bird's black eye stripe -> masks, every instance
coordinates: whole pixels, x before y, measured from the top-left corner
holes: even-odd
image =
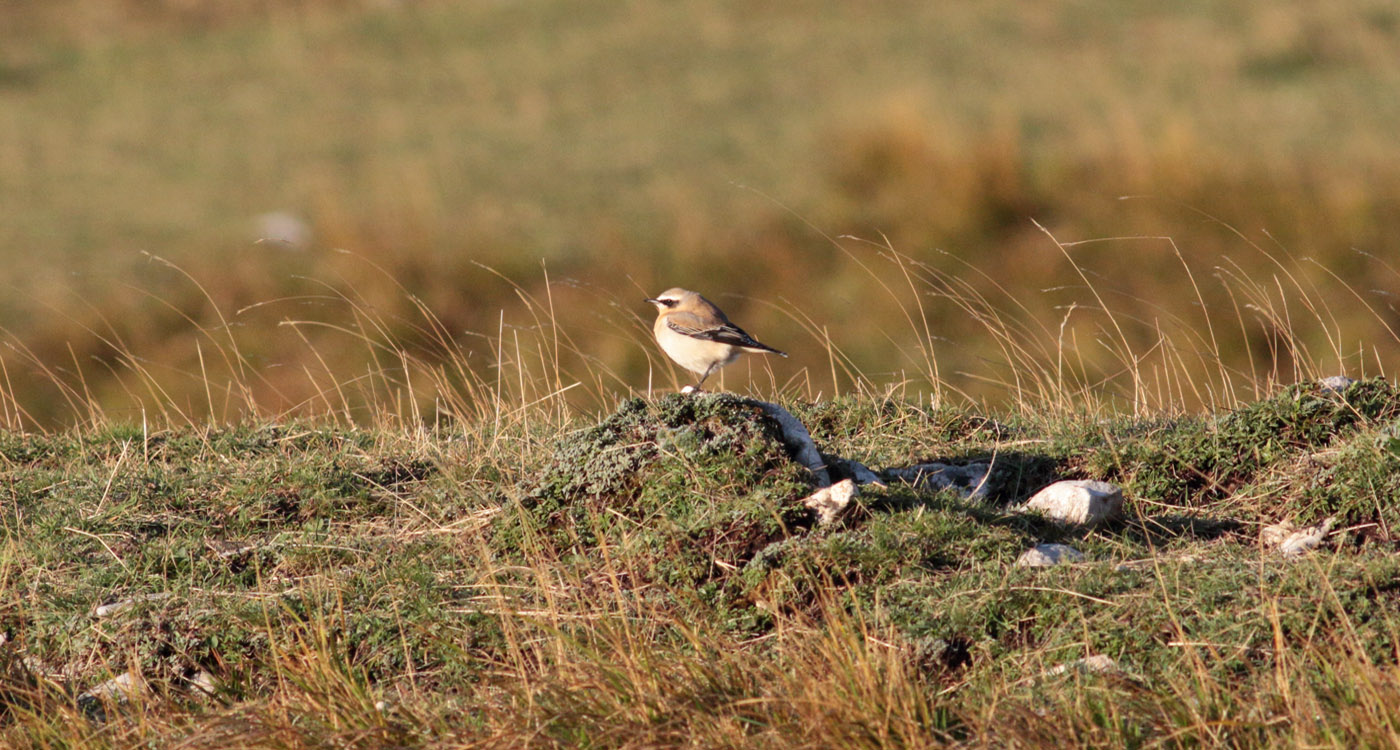
[[[663,303],[668,308],[674,307],[678,304],[678,300],[670,299],[662,299],[658,301]]]

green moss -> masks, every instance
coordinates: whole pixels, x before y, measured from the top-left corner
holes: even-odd
[[[1291,387],[1270,398],[1214,418],[1188,418],[1152,427],[1144,433],[1124,437],[1110,434],[1103,448],[1087,454],[1082,464],[1086,474],[1122,482],[1131,494],[1178,506],[1205,507],[1230,496],[1256,478],[1261,472],[1327,446],[1381,420],[1393,420],[1400,412],[1400,401],[1394,387],[1381,379],[1356,382],[1342,392],[1334,392],[1310,383]]]

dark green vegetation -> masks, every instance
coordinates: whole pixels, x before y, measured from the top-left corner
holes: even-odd
[[[7,496],[0,567],[4,737],[11,747],[166,745],[314,747],[730,746],[771,747],[1078,744],[1136,746],[1381,745],[1397,730],[1400,563],[1393,498],[1400,489],[1400,391],[1375,379],[1336,392],[1304,384],[1228,413],[1174,420],[996,418],[868,398],[790,404],[824,452],[884,468],[926,461],[993,461],[988,503],[896,485],[866,488],[855,510],[831,526],[817,526],[799,501],[814,488],[811,475],[788,457],[775,425],[748,401],[728,395],[625,400],[605,419],[522,422],[477,434],[392,432],[295,425],[143,433],[130,428],[0,437]],[[1048,480],[1099,477],[1122,483],[1130,500],[1126,519],[1092,531],[1065,529],[1007,511]],[[1256,542],[1262,524],[1327,518],[1341,530],[1310,556],[1287,560]],[[145,686],[125,704],[77,707],[76,693],[132,669]],[[1088,561],[1054,569],[1013,568],[1019,553],[1040,540],[1074,544]],[[1113,658],[1117,671],[1049,670],[1091,655]],[[202,671],[219,684],[212,698],[190,688]],[[97,618],[94,607],[124,599],[131,607]]]

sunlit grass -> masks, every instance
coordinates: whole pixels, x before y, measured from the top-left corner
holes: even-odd
[[[793,354],[805,387],[827,393],[853,388],[850,372],[928,371],[920,340],[938,342],[939,380],[976,399],[999,398],[1006,375],[988,376],[983,363],[1007,358],[999,337],[974,335],[958,302],[927,300],[917,341],[888,337],[908,324],[877,281],[855,269],[823,232],[894,247],[912,263],[962,278],[962,293],[1025,311],[1022,324],[1084,337],[1085,304],[1110,308],[1139,352],[1160,318],[1169,329],[1287,314],[1309,317],[1285,345],[1257,326],[1201,331],[1199,351],[1262,383],[1287,348],[1311,348],[1329,371],[1377,372],[1387,361],[1395,314],[1388,292],[1399,182],[1391,98],[1400,70],[1389,51],[1400,26],[1380,1],[1317,9],[1264,3],[1215,8],[988,4],[753,9],[744,4],[678,3],[636,14],[611,3],[251,3],[214,11],[201,4],[67,1],[60,12],[14,7],[0,62],[0,252],[10,265],[0,315],[13,344],[52,367],[82,367],[98,404],[122,403],[105,336],[168,366],[196,373],[206,331],[251,305],[295,297],[308,313],[254,307],[247,315],[313,320],[347,287],[389,321],[418,317],[382,267],[432,311],[455,347],[497,334],[499,311],[516,305],[516,289],[477,267],[492,267],[568,320],[599,319],[600,334],[578,342],[593,364],[636,384],[657,364],[629,336],[607,331],[638,298],[678,284],[721,297],[732,314],[777,340],[804,342],[805,325],[818,320],[822,332]],[[244,358],[300,376],[323,367],[294,336],[240,343]],[[1138,383],[1128,399],[1213,402],[1232,386],[1219,378]],[[303,252],[260,239],[255,216],[282,210],[304,219],[312,240]],[[1337,316],[1316,327],[1307,308],[1283,310],[1279,298],[1305,290]],[[165,384],[175,401],[208,400],[197,377]],[[147,261],[144,251],[186,269],[203,291]],[[1098,360],[1125,356],[1118,332]],[[881,267],[884,285],[903,288],[898,268]],[[1112,296],[1094,301],[1079,271]],[[257,385],[265,400],[287,385]]]
[[[1390,377],[1397,346],[1386,206],[1400,190],[1387,168],[1351,173],[1348,165],[1393,163],[1386,101],[1364,95],[1393,78],[1385,42],[1400,28],[1387,7],[1192,9],[988,7],[801,11],[679,4],[658,8],[321,3],[203,14],[180,3],[142,3],[139,19],[113,21],[88,0],[71,0],[76,13],[0,60],[0,166],[4,250],[16,255],[0,354],[0,744],[14,748],[903,747],[1371,747],[1395,744],[1397,716],[1394,387],[1375,379],[1336,393],[1316,387],[1319,376]],[[882,467],[932,460],[993,462],[998,473],[991,503],[905,488],[868,488],[857,510],[832,529],[794,523],[802,469],[743,463],[772,450],[700,442],[679,428],[634,485],[601,497],[539,497],[539,477],[568,469],[566,450],[624,401],[639,420],[676,407],[677,372],[652,343],[645,296],[681,281],[710,293],[742,324],[795,354],[792,360],[747,359],[724,372],[724,389],[782,403],[804,418],[822,450]],[[1057,476],[1108,478],[1126,487],[1130,518],[1100,531],[1062,531],[1004,510]],[[1339,522],[1326,550],[1289,562],[1258,545],[1258,527],[1283,519]],[[249,241],[246,217],[288,207],[308,218],[318,240],[304,252]],[[1091,562],[1043,572],[1011,567],[1021,550],[1042,538],[1077,544]],[[56,281],[22,258],[39,246],[65,253],[81,276]],[[1170,96],[1149,87],[1186,71],[1213,73]],[[135,675],[127,694],[78,697],[123,673]],[[1303,100],[1336,105],[1289,121],[1270,116]],[[1057,667],[1106,655],[1119,669],[1097,674]],[[679,119],[713,138],[663,139]],[[849,115],[813,117],[817,94]],[[531,57],[532,34],[549,37],[551,55]]]

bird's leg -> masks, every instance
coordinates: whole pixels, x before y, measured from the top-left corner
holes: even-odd
[[[702,387],[703,383],[712,373],[716,369],[718,363],[714,363],[709,366],[697,382],[693,387],[693,392],[702,392]]]

